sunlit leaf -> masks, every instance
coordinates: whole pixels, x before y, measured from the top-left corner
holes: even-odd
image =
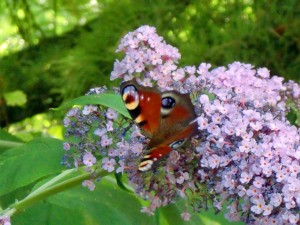
[[[27,97],[25,93],[19,90],[15,90],[17,91],[9,92],[4,94],[4,98],[8,106],[23,106],[25,105],[27,101]]]
[[[118,225],[122,224],[127,225],[155,225],[154,218],[140,212],[142,206],[136,196],[125,191],[117,187],[116,183],[104,178],[96,185],[96,189],[92,191],[80,186],[58,194],[49,198],[45,203],[41,203],[34,207],[29,209],[13,218],[12,224],[25,224],[21,222],[26,221],[26,224],[37,225],[44,224],[55,225],[59,224],[70,225],[80,225],[101,224]]]
[[[224,211],[220,212],[221,213],[216,214],[212,208],[210,208],[207,210],[203,209],[200,213],[197,213],[193,212],[191,208],[189,206],[191,216],[190,220],[188,222],[184,222],[182,218],[181,217],[181,213],[185,211],[186,206],[186,202],[183,200],[179,200],[173,204],[170,204],[165,207],[163,207],[159,209],[160,213],[168,223],[169,224],[176,224],[181,225],[179,224],[200,225],[218,225],[229,224],[229,222],[224,216]],[[235,222],[231,221],[230,224],[233,225],[242,225],[245,223],[239,222]]]
[[[168,224],[171,224],[184,225],[187,223],[182,219],[180,214],[182,213],[181,210],[179,210],[177,205],[175,204],[170,204],[169,206],[163,207],[159,209],[161,213],[161,215],[163,215],[168,222]],[[200,218],[198,217],[194,217],[190,222],[189,220],[189,224],[196,224],[203,225],[203,224]]]
[[[82,96],[78,98],[69,101],[64,104],[58,108],[53,110],[60,110],[64,109],[69,108],[75,105],[101,105],[103,106],[112,108],[121,114],[129,118],[130,118],[130,116],[125,107],[120,95],[115,94],[103,93],[104,94]]]
[[[27,210],[17,215],[12,217],[11,220],[12,224],[19,225],[26,224],[37,225],[46,224],[50,225],[54,224],[73,225],[81,225],[88,224],[84,222],[88,220],[83,211],[73,209],[69,209],[65,207],[61,207],[57,205],[54,205],[46,201],[45,202],[41,202],[33,206]]]
[[[0,128],[0,151],[6,149],[15,147],[19,146],[23,144],[22,141],[18,138],[10,134],[4,130]]]
[[[63,166],[60,163],[63,151],[62,148],[62,141],[54,139],[46,138],[40,138],[18,147],[6,150],[0,157],[0,169],[1,173],[0,178],[0,196],[4,194],[12,191],[18,188],[25,186],[42,178],[46,176],[54,174],[63,170]]]

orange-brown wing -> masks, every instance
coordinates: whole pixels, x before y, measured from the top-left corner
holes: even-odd
[[[120,87],[123,101],[132,118],[143,130],[148,137],[152,137],[147,147],[149,149],[149,153],[145,155],[140,164],[138,169],[141,171],[145,171],[151,169],[154,162],[155,162],[167,155],[171,150],[179,147],[184,143],[186,139],[192,136],[197,131],[197,123],[194,121],[197,117],[194,111],[194,107],[190,99],[188,94],[182,94],[175,91],[161,93],[156,89],[139,85],[135,80],[130,80],[132,81],[123,82]]]
[[[197,117],[192,103],[188,94],[183,94],[173,91],[171,92],[166,92],[162,93],[162,98],[161,117],[160,124],[159,128],[149,143],[150,147],[161,145],[169,145],[178,140],[182,139],[186,139],[192,136],[197,130],[197,123],[195,122],[192,123]]]
[[[159,146],[152,148],[148,154],[144,156],[140,163],[138,167],[138,170],[142,172],[151,169],[154,163],[168,154],[172,149],[170,146],[166,145],[162,145],[160,146]]]
[[[196,133],[197,129],[197,124],[195,120],[197,117],[190,99],[189,95],[185,94],[181,94],[177,92],[173,91],[174,92],[166,92],[162,93],[160,123],[158,130],[154,134],[148,145],[149,153],[145,155],[140,164],[138,169],[141,171],[146,171],[152,168],[153,164],[160,159],[164,157],[172,150],[182,146],[187,139]]]
[[[130,81],[124,82],[120,86],[122,98],[128,111],[133,119],[145,133],[145,136],[152,137],[155,132],[159,129],[160,123],[161,96],[160,92],[154,88],[145,87],[138,84],[135,79]]]
[[[162,143],[161,144],[150,149],[148,154],[144,156],[139,165],[138,170],[142,172],[151,169],[154,163],[164,157],[170,152],[174,149],[178,148],[183,145],[186,140],[194,134],[197,128],[197,123],[194,122],[189,125],[178,133],[173,136],[171,136]],[[151,143],[153,139],[151,139],[151,141],[148,146],[149,149]]]

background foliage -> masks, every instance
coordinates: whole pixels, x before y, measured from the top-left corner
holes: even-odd
[[[63,99],[75,97],[82,94],[92,86],[111,85],[108,79],[116,55],[115,50],[119,39],[128,32],[144,24],[148,24],[157,27],[158,33],[164,37],[169,43],[179,48],[182,55],[181,65],[197,65],[201,62],[208,62],[216,66],[221,66],[236,61],[250,63],[258,67],[266,67],[271,70],[271,74],[275,74],[299,81],[300,73],[300,35],[299,26],[300,2],[296,0],[286,1],[260,1],[246,0],[242,1],[228,0],[199,1],[143,0],[125,0],[121,1],[107,0],[100,1],[92,0],[69,1],[59,0],[32,0],[13,1],[5,0],[0,2],[1,24],[0,48],[2,57],[0,63],[0,96],[9,91],[21,90],[28,96],[27,108],[10,107],[3,109],[6,104],[1,103],[1,126],[24,119],[35,114],[47,111],[48,107],[58,106]]]
[[[80,96],[90,88],[96,86],[118,86],[118,81],[110,82],[109,77],[116,56],[115,50],[121,37],[140,26],[146,24],[156,27],[159,34],[165,38],[167,42],[178,48],[182,55],[181,65],[197,65],[201,62],[207,62],[217,66],[222,66],[235,61],[250,63],[258,67],[267,67],[274,74],[300,82],[300,2],[296,0],[285,1],[251,0],[205,0],[201,1],[193,0],[91,0],[22,0],[16,1],[2,0],[0,7],[0,126],[22,139],[15,139],[4,131],[0,133],[0,140],[8,139],[14,143],[27,142],[35,137],[46,136],[61,138],[63,131],[60,122],[63,114],[50,112],[49,108],[58,106],[65,100]],[[0,203],[3,208],[13,198],[21,198],[39,181],[65,168],[59,167],[39,176],[27,183],[11,186],[2,172],[0,176],[1,184],[6,183],[3,187],[8,187]],[[46,218],[53,218],[53,224],[58,224],[54,218],[59,218],[60,209],[67,209],[64,213],[73,215],[83,209],[69,207],[57,197],[53,197],[47,202],[35,207],[36,211],[28,211],[36,216],[42,208],[49,210]],[[78,189],[74,189],[64,197],[76,196],[93,210],[98,207],[100,215],[104,209],[93,204],[105,201],[113,201],[112,205],[119,203],[109,199],[109,191],[104,199],[94,202],[91,195],[85,195]],[[83,213],[77,224],[89,224],[85,221],[105,221],[96,217]],[[109,181],[98,188],[98,192],[91,194],[99,197],[103,191],[113,189]],[[14,163],[23,164],[12,161],[3,171],[13,168]],[[14,146],[6,145],[2,150],[10,152]],[[20,214],[16,224],[22,224],[24,214]],[[154,218],[141,218],[151,224],[155,222]],[[122,201],[139,201],[127,199],[121,195]],[[107,215],[120,212],[107,210]],[[24,158],[32,164],[33,158]]]

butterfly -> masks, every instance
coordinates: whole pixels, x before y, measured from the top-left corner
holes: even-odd
[[[134,121],[142,130],[144,135],[150,139],[150,140],[147,146],[148,153],[143,157],[137,169],[142,172],[145,171],[150,170],[155,162],[161,159],[174,149],[178,148],[184,144],[186,140],[196,133],[197,129],[197,124],[196,120],[197,116],[195,112],[194,107],[188,94],[183,94],[176,91],[171,91],[161,92],[156,88],[139,85],[135,79],[121,83],[120,88],[121,96],[129,113]]]

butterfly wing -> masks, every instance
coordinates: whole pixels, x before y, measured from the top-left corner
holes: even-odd
[[[159,91],[153,88],[145,87],[138,84],[135,79],[130,81],[124,82],[120,86],[122,98],[124,102],[126,107],[132,118],[139,126],[144,132],[146,136],[151,138],[155,132],[159,129],[160,121],[161,95]]]
[[[186,139],[192,136],[197,131],[197,126],[195,122],[193,122],[197,116],[194,111],[194,107],[188,94],[184,94],[174,91],[160,93],[157,89],[139,85],[134,79],[121,84],[121,94],[126,107],[132,118],[141,128],[145,133],[151,139],[147,147],[149,149],[149,153],[144,156],[138,167],[139,171],[146,171],[152,168],[152,164],[167,155],[171,150],[179,147],[184,143]]]
[[[173,149],[178,148],[184,144],[187,139],[197,132],[197,123],[195,122],[196,116],[193,105],[188,94],[183,94],[173,91],[171,92],[166,92],[162,93],[161,116],[160,125],[158,130],[154,133],[152,138],[148,146],[150,150],[148,154],[144,156],[140,164],[138,169],[141,171],[146,171],[150,169],[154,163],[168,154]]]
[[[171,91],[162,93],[161,116],[159,128],[153,136],[149,144],[150,148],[151,147],[163,144],[168,145],[172,144],[172,142],[182,139],[186,139],[192,136],[197,130],[197,123],[190,123],[197,118],[193,105],[188,94],[182,94],[175,91]]]
[[[151,149],[150,150],[148,154],[144,156],[140,163],[138,167],[138,170],[142,172],[151,169],[154,163],[168,154],[172,149],[170,146],[166,145],[160,145],[162,146],[158,146]]]

